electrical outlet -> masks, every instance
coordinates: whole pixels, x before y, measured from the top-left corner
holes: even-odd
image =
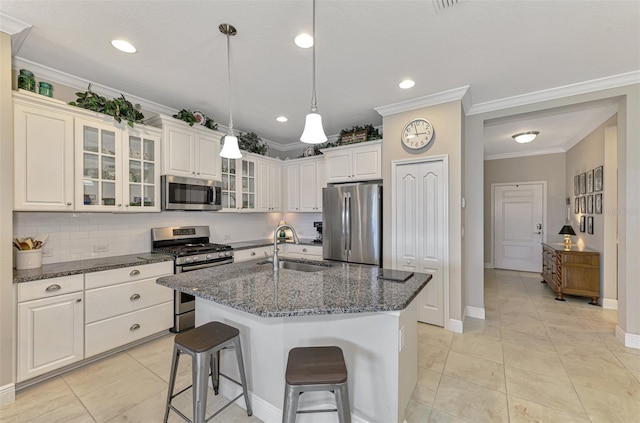
[[[404,334],[405,327],[403,325],[400,329],[399,334],[399,352],[401,352],[404,346],[405,341]]]
[[[94,245],[93,251],[96,253],[101,252],[108,252],[109,250],[109,249],[108,245],[104,244],[102,245]]]
[[[52,257],[53,256],[53,252],[49,249],[48,248],[44,248],[42,251],[42,257],[44,258],[48,257]]]

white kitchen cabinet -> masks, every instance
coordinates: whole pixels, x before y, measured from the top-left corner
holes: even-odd
[[[312,246],[312,245],[289,243],[287,243],[280,246],[280,249],[283,251],[284,257],[291,258],[295,258],[309,260],[315,260],[319,261],[323,260],[323,251],[321,245]]]
[[[285,191],[285,210],[291,212],[322,212],[322,188],[326,186],[324,175],[324,161],[322,157],[314,158],[297,159],[286,163],[284,167],[286,176]]]
[[[234,262],[241,262],[255,259],[260,258],[265,258],[273,255],[273,245],[269,246],[265,246],[239,250],[234,251]]]
[[[257,211],[267,212],[282,211],[282,167],[279,161],[274,159],[257,159],[257,180],[258,184],[257,197]]]
[[[147,127],[135,127],[127,128],[124,134],[124,159],[123,168],[125,172],[125,181],[123,185],[123,199],[124,211],[134,212],[151,211],[161,211],[160,192],[160,133]]]
[[[382,179],[381,159],[382,153],[382,140],[378,141],[371,141],[357,144],[331,148],[322,150],[324,157],[326,179],[326,183],[349,182],[364,181]]]
[[[233,159],[223,158],[216,160],[222,163],[222,211],[249,212],[255,212],[257,209],[257,172],[256,159],[243,152],[243,159]]]
[[[66,111],[48,107],[46,102],[32,100],[29,95],[14,93],[14,211],[74,211],[74,142],[73,115]]]
[[[86,315],[85,320],[85,356],[90,357],[168,329],[173,326],[173,290],[154,283],[158,277],[173,274],[173,263],[169,261],[158,263],[103,271],[85,274]]]
[[[17,374],[17,381],[20,382],[82,360],[84,356],[84,328],[83,275],[76,275],[66,277],[54,278],[40,281],[19,283],[18,288]]]
[[[189,126],[186,122],[164,115],[159,115],[146,121],[151,124],[162,127],[162,145],[163,157],[162,174],[213,180],[221,180],[219,155],[220,147],[220,140],[223,134],[217,131],[211,130],[200,125]]]

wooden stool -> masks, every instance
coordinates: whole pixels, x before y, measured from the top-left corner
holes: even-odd
[[[248,416],[252,416],[252,409],[248,396],[246,379],[243,362],[239,333],[238,329],[219,322],[211,322],[175,336],[174,341],[174,353],[172,361],[164,421],[166,423],[170,408],[188,422],[191,422],[186,416],[171,404],[171,400],[193,386],[193,423],[204,423],[220,413],[244,394],[245,403]],[[207,379],[211,375],[212,384],[215,394],[218,394],[220,375],[242,387],[243,392],[205,420],[207,393]],[[189,354],[192,358],[192,384],[174,395],[173,393],[180,354]],[[236,358],[241,379],[240,383],[219,372],[220,349],[235,347]]]
[[[285,377],[286,381],[285,395],[283,411],[283,423],[295,423],[297,413],[333,412],[337,410],[340,423],[351,423],[351,418],[347,382],[347,371],[342,350],[334,345],[324,347],[307,347],[293,348],[289,352]],[[336,409],[316,410],[297,410],[299,397],[302,393],[311,391],[330,391],[334,393],[336,400]]]

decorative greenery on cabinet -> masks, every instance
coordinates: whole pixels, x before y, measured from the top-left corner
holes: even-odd
[[[238,139],[239,148],[248,152],[262,155],[266,155],[268,151],[268,147],[263,141],[255,132],[243,133],[241,132]]]
[[[201,124],[209,129],[215,130],[218,128],[218,124],[213,119],[206,116],[198,111],[192,112],[186,109],[181,109],[178,113],[173,115],[174,118],[185,121],[192,127],[195,123],[199,123],[198,118],[204,118],[204,122],[205,123]]]
[[[124,118],[130,127],[134,127],[134,123],[142,123],[145,117],[140,111],[141,108],[139,104],[133,104],[127,100],[122,93],[120,97],[111,100],[92,91],[90,83],[86,92],[76,92],[77,100],[74,102],[70,102],[69,105],[79,107],[101,113],[112,116],[119,124]]]

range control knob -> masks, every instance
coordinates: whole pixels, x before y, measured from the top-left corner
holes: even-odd
[[[190,258],[186,258],[185,261],[187,263],[188,263],[192,262],[192,258],[188,257]]]
[[[218,253],[218,257],[224,257],[224,253],[223,252],[219,252],[221,253]]]
[[[194,256],[193,259],[194,262],[200,261],[201,259],[200,257],[196,256]]]
[[[232,253],[228,251],[223,254],[227,257],[228,257],[232,255]]]
[[[213,255],[211,254],[207,254],[206,256],[206,260],[207,258],[208,260],[213,258]]]

